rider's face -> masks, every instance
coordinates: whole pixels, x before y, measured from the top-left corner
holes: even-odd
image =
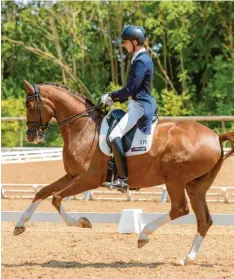
[[[137,43],[134,39],[132,42],[130,40],[124,40],[122,44],[122,47],[125,48],[128,53],[133,53],[133,47],[132,43],[135,45],[135,41],[137,45]]]

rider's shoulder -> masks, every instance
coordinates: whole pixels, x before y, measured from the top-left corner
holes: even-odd
[[[148,52],[145,52],[141,54],[142,55],[137,56],[134,62],[137,64],[138,63],[143,63],[147,66],[152,65],[152,59],[149,55]]]

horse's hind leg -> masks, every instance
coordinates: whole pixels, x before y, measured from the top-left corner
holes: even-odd
[[[197,224],[197,233],[192,243],[192,245],[187,255],[179,262],[183,265],[194,260],[195,260],[196,256],[203,241],[209,229],[213,222],[211,217],[209,211],[205,197],[207,191],[210,187],[214,180],[222,164],[223,160],[222,157],[220,160],[210,172],[205,176],[199,180],[195,180],[187,184],[186,188],[188,195],[190,199],[191,205],[196,216]]]
[[[59,190],[66,186],[72,179],[72,177],[68,175],[65,175],[65,176],[61,178],[55,182],[41,189],[35,196],[32,202],[28,208],[22,214],[20,219],[16,225],[14,230],[13,235],[18,235],[22,233],[27,229],[24,225],[30,218],[34,212],[41,202],[43,200],[50,196],[54,192]]]
[[[87,181],[82,180],[82,183],[79,176],[75,178],[67,185],[67,187],[66,188],[53,194],[52,204],[53,204],[64,221],[68,226],[75,226],[85,228],[92,228],[92,226],[88,219],[84,217],[80,218],[77,220],[68,214],[65,210],[62,205],[62,199],[68,196],[76,195],[90,189],[94,189],[95,187],[86,188],[88,184]]]
[[[189,213],[189,209],[187,205],[187,202],[184,189],[184,184],[182,183],[177,182],[172,184],[172,183],[167,182],[166,184],[167,190],[171,200],[171,208],[170,212],[157,219],[156,220],[149,223],[144,227],[139,237],[138,242],[138,248],[142,247],[149,242],[148,235],[152,234],[156,229],[169,222],[176,219]]]

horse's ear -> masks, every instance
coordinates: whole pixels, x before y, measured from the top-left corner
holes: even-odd
[[[34,93],[34,88],[33,87],[28,81],[24,80],[24,84],[27,95],[33,95]]]

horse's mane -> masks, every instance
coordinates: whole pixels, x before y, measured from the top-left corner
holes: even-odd
[[[96,105],[94,104],[93,103],[90,99],[88,99],[86,98],[77,92],[73,90],[70,90],[67,86],[56,83],[50,82],[46,82],[41,85],[49,85],[61,88],[66,90],[73,95],[80,97],[80,98],[92,106]]]

